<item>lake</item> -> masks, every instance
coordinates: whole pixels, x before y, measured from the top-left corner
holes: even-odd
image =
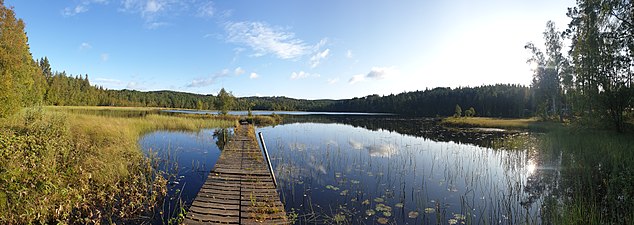
[[[403,119],[385,115],[380,116],[336,115],[288,116],[283,125],[257,128],[256,132],[262,132],[266,141],[278,184],[278,190],[287,211],[296,216],[299,224],[349,223],[358,224],[419,224],[423,223],[462,224],[497,224],[537,223],[543,194],[538,181],[545,171],[554,170],[541,161],[538,152],[530,148],[507,151],[494,148],[494,140],[509,133],[497,131],[467,132],[443,129],[430,119]],[[160,160],[162,169],[172,174],[169,180],[170,189],[164,210],[169,212],[178,206],[181,199],[186,206],[192,202],[220,154],[224,140],[231,135],[231,130],[217,130],[209,129],[198,132],[161,131],[150,133],[141,138],[139,143],[146,152],[153,152]]]

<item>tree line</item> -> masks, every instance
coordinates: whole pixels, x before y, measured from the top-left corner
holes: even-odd
[[[634,3],[630,0],[577,0],[577,5],[568,9],[567,15],[571,20],[567,29],[559,32],[553,22],[549,21],[543,34],[544,38],[545,49],[539,49],[532,43],[528,43],[525,47],[531,51],[533,56],[527,61],[536,66],[532,85],[535,95],[537,105],[536,114],[546,119],[562,119],[570,118],[592,123],[611,124],[617,131],[623,131],[627,119],[632,116],[632,110],[634,102]],[[569,49],[565,49],[563,42],[570,41],[571,45]]]
[[[393,113],[402,115],[431,117],[436,116],[453,116],[457,105],[470,109],[479,116],[502,117],[519,117],[540,116],[545,119],[595,121],[604,124],[609,123],[619,131],[623,130],[625,122],[632,114],[634,90],[634,26],[634,8],[630,0],[578,0],[576,6],[569,9],[567,15],[572,19],[567,29],[559,32],[553,22],[548,21],[544,35],[545,49],[541,49],[531,42],[525,46],[533,55],[527,62],[535,66],[533,80],[530,86],[507,84],[485,85],[477,87],[437,88],[382,96],[376,95],[340,100],[307,100],[282,97],[250,97],[236,98],[223,88],[217,96],[168,91],[158,91],[110,90],[90,84],[87,74],[75,76],[53,71],[48,58],[34,60],[30,53],[23,21],[16,18],[13,10],[4,6],[4,2],[0,0],[0,117],[5,117],[16,112],[22,107],[34,105],[136,106],[198,109],[205,110],[273,110]],[[564,43],[569,40],[572,44],[567,51]]]

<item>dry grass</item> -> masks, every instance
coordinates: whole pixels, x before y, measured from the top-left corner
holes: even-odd
[[[204,128],[233,126],[235,121],[188,118],[154,115],[132,118],[91,115],[66,112],[73,109],[91,110],[98,107],[48,107],[26,109],[14,117],[0,121],[0,224],[27,223],[81,223],[120,222],[148,211],[154,206],[158,197],[164,194],[165,181],[154,168],[152,162],[143,155],[137,142],[142,134],[155,130],[189,130],[194,131]],[[125,110],[119,108],[105,107],[109,110]],[[147,110],[143,108],[134,108],[131,110]]]
[[[458,118],[452,117],[448,117],[442,120],[442,124],[445,125],[455,126],[462,127],[476,127],[489,128],[512,129],[528,129],[538,124],[539,122],[537,118],[510,119],[495,118],[481,117],[462,117]]]

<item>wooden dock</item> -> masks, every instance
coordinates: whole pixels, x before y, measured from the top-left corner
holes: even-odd
[[[234,135],[226,145],[219,158],[200,191],[189,209],[183,224],[290,224],[273,182],[273,179],[257,142],[253,126],[249,125],[241,125],[234,130]]]

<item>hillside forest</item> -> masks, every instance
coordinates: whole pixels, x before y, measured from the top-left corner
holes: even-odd
[[[626,129],[626,121],[631,117],[633,104],[634,44],[632,2],[625,0],[595,1],[579,0],[576,7],[569,8],[567,15],[572,20],[565,30],[559,30],[553,22],[548,22],[543,33],[543,50],[531,41],[524,46],[532,55],[526,62],[533,67],[534,76],[531,85],[501,84],[453,88],[441,87],[381,96],[373,95],[358,98],[337,100],[307,100],[282,97],[237,97],[229,110],[276,110],[299,111],[368,112],[391,113],[408,116],[432,117],[455,115],[456,105],[466,109],[473,108],[473,115],[478,116],[512,118],[538,116],[544,119],[561,121],[568,120],[581,121],[588,124],[610,127],[620,131]],[[0,102],[0,117],[8,117],[24,107],[37,105],[78,106],[136,106],[215,110],[223,105],[218,96],[169,91],[110,90],[90,83],[88,74],[74,75],[54,70],[47,57],[34,59],[30,52],[24,21],[16,17],[13,10],[0,1]]]

